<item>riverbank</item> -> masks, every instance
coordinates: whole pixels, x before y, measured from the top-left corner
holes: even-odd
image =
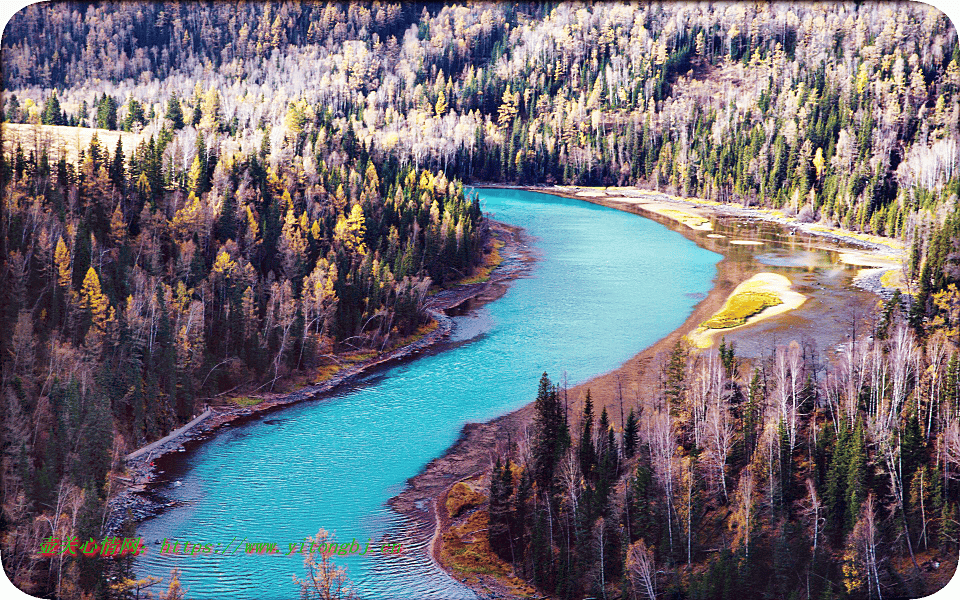
[[[730,245],[754,245],[764,242],[753,239],[735,239],[714,232],[713,219],[768,223],[781,227],[792,236],[803,236],[821,243],[820,249],[837,251],[839,262],[848,265],[864,267],[855,282],[859,287],[887,298],[897,289],[905,290],[906,286],[894,276],[899,273],[905,254],[903,243],[898,239],[846,230],[819,222],[806,222],[781,210],[748,206],[738,203],[722,203],[694,198],[679,197],[665,193],[631,187],[615,187],[599,188],[568,186],[518,188],[569,198],[577,199],[644,216],[666,224],[672,222],[698,232],[703,232],[708,239],[724,239]]]
[[[787,300],[752,316],[744,326],[726,329],[703,329],[699,326],[721,311],[738,286],[758,275],[770,282],[763,265],[731,258],[738,248],[771,244],[775,241],[750,237],[754,222],[774,225],[792,238],[805,238],[808,248],[836,251],[842,264],[868,263],[881,271],[870,279],[882,287],[882,274],[898,268],[901,249],[896,240],[862,235],[817,225],[808,225],[772,211],[709,203],[636,190],[622,194],[586,188],[518,188],[577,199],[655,219],[701,246],[723,254],[712,289],[695,307],[681,326],[616,369],[566,390],[569,416],[581,413],[581,401],[589,388],[597,414],[605,407],[615,428],[622,428],[621,398],[633,398],[642,390],[658,386],[659,364],[681,340],[697,330],[712,337],[737,328],[740,339],[765,336],[767,332],[749,325],[787,313],[803,304],[804,295],[790,288],[790,281],[776,281],[776,292]],[[516,597],[516,579],[496,575],[497,568],[486,564],[476,569],[463,569],[451,563],[451,553],[445,551],[445,545],[462,545],[461,531],[476,529],[455,520],[445,509],[450,492],[457,483],[468,482],[473,489],[484,494],[489,481],[488,472],[497,452],[519,438],[533,420],[534,407],[532,403],[489,422],[465,424],[457,442],[442,456],[430,462],[419,475],[409,480],[407,488],[389,502],[394,508],[433,530],[429,550],[433,561],[484,598]],[[713,223],[716,219],[737,221],[736,226],[723,228],[726,233],[717,233]],[[830,314],[828,305],[817,303],[808,310]],[[730,233],[742,228],[745,240]]]
[[[480,280],[476,276],[431,294],[424,305],[433,323],[392,350],[345,364],[328,377],[289,393],[261,394],[254,404],[224,402],[207,408],[204,413],[171,434],[128,454],[122,459],[126,472],[111,478],[112,497],[108,504],[107,531],[112,534],[118,531],[128,513],[134,521],[140,521],[176,505],[153,491],[159,481],[157,461],[172,454],[182,452],[213,437],[224,428],[241,424],[292,404],[323,398],[371,371],[387,367],[417,355],[446,338],[453,329],[453,320],[445,314],[468,301],[482,303],[493,301],[505,293],[510,281],[523,275],[535,258],[520,228],[492,221],[490,253],[497,264],[488,263],[482,270]]]

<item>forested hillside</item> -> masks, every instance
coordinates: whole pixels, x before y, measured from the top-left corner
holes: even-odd
[[[947,517],[926,529],[910,496],[919,464],[946,466],[949,408],[946,372],[960,320],[957,198],[960,188],[960,50],[955,27],[939,11],[917,3],[742,4],[402,3],[59,2],[30,5],[13,18],[2,36],[2,119],[35,131],[2,154],[0,236],[0,364],[2,368],[2,517],[4,567],[18,586],[35,594],[68,598],[125,596],[105,585],[103,562],[40,559],[34,551],[53,526],[60,536],[99,537],[110,487],[107,473],[129,451],[191,419],[209,398],[243,384],[270,386],[280,375],[312,369],[340,351],[385,349],[423,324],[427,288],[470,276],[488,238],[478,203],[464,195],[463,182],[629,185],[715,200],[777,207],[802,219],[903,238],[911,250],[908,271],[919,287],[909,321],[918,349],[938,329],[932,384],[920,367],[899,376],[895,407],[823,413],[828,393],[793,393],[789,404],[814,425],[798,424],[792,437],[776,470],[745,471],[761,447],[780,448],[777,422],[746,379],[730,370],[712,386],[756,401],[752,429],[740,425],[720,467],[698,466],[700,422],[685,423],[679,396],[662,414],[694,462],[682,472],[715,474],[701,506],[734,504],[742,471],[769,485],[767,524],[788,537],[783,521],[798,511],[808,475],[832,520],[823,543],[838,553],[860,523],[857,509],[871,497],[897,545],[956,543]],[[604,463],[627,448],[602,426],[595,451],[589,430],[573,432],[583,456],[578,468],[599,496],[585,505],[579,537],[602,516],[610,528],[624,513],[605,512],[625,462]],[[542,589],[571,597],[593,582],[534,555],[561,547],[544,545],[535,512],[520,514],[532,551],[515,564]],[[694,556],[692,536],[683,546],[677,506],[649,513],[654,560],[677,564]],[[925,415],[915,463],[890,480],[884,436]],[[869,445],[867,481],[850,500],[846,457],[842,484],[826,482],[836,449],[854,445]],[[54,125],[136,133],[137,145],[104,147],[96,136],[81,148]],[[921,491],[944,516],[956,507],[956,485],[945,472],[923,472],[944,486]],[[887,388],[862,380],[846,400],[887,397]],[[552,471],[536,475],[537,493],[559,493]],[[622,556],[600,571],[624,582]],[[789,367],[795,391],[814,369]],[[817,466],[790,466],[806,452]],[[718,561],[740,561],[739,555],[720,552]],[[882,412],[884,430],[869,429]]]
[[[595,410],[588,389],[580,414],[565,415],[565,393],[544,374],[536,398],[536,416],[531,430],[498,456],[489,477],[488,500],[459,530],[486,532],[488,547],[520,576],[556,598],[610,597],[717,599],[752,598],[918,598],[941,588],[956,567],[960,525],[958,518],[960,451],[958,350],[940,332],[921,342],[909,329],[894,300],[870,325],[872,336],[844,344],[835,359],[827,362],[811,347],[794,342],[777,348],[769,360],[742,361],[731,346],[699,354],[680,344],[658,363],[660,385],[653,389],[625,386],[618,401],[626,416]],[[476,573],[477,548],[471,557],[450,537],[452,564]]]

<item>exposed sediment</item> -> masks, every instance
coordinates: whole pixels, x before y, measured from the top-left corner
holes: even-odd
[[[523,190],[552,194],[581,200],[659,220],[702,246],[701,236],[715,240],[724,238],[707,225],[711,216],[734,218],[745,222],[766,221],[778,224],[791,232],[823,239],[826,244],[856,245],[861,249],[857,255],[864,259],[869,257],[892,265],[899,250],[887,240],[873,236],[860,236],[816,226],[807,226],[773,212],[712,203],[687,201],[679,198],[637,190],[628,190],[617,196],[604,191],[554,187],[550,188],[518,187]],[[421,473],[410,479],[403,492],[390,500],[391,507],[415,519],[423,528],[433,528],[429,550],[432,560],[443,568],[440,558],[444,520],[436,513],[438,502],[457,481],[479,476],[490,468],[497,452],[504,450],[511,439],[516,440],[533,419],[535,407],[532,403],[485,423],[469,423],[464,426],[458,439],[445,453],[425,466]],[[567,390],[570,415],[580,414],[582,397],[590,389],[596,413],[606,407],[614,422],[619,421],[619,407],[615,398],[657,386],[658,363],[680,340],[720,310],[738,285],[761,273],[763,265],[743,265],[726,256],[718,264],[713,287],[681,326],[616,369]],[[483,587],[470,586],[481,599],[513,597],[506,586],[499,586],[487,578]],[[790,296],[779,310],[766,309],[779,315],[802,304],[803,295],[791,290],[788,282],[787,288],[778,290]],[[448,574],[462,581],[455,572],[447,570]],[[755,319],[740,327],[746,327],[760,319]]]

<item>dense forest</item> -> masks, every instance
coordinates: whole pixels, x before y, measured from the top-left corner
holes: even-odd
[[[895,298],[868,328],[872,335],[846,343],[833,361],[796,342],[778,348],[767,360],[738,359],[733,346],[698,354],[681,343],[660,360],[657,389],[626,389],[618,402],[627,416],[596,413],[588,390],[579,415],[567,415],[563,392],[543,374],[536,399],[534,427],[497,459],[489,476],[488,539],[490,548],[537,588],[558,598],[609,597],[718,599],[741,598],[911,598],[934,591],[925,582],[936,560],[955,560],[960,540],[960,419],[960,354],[941,331],[922,340],[913,334]]]
[[[542,590],[564,597],[640,583],[632,573],[641,563],[673,570],[655,585],[702,598],[736,594],[751,572],[764,578],[773,597],[821,566],[854,587],[809,583],[820,593],[867,595],[913,585],[885,559],[956,541],[956,372],[960,311],[957,196],[960,191],[960,47],[954,26],[937,10],[918,4],[584,3],[300,3],[59,2],[29,5],[3,31],[1,121],[39,134],[5,143],[0,158],[0,287],[2,537],[4,568],[18,586],[42,597],[128,597],[131,591],[105,586],[105,562],[43,559],[33,552],[48,532],[99,538],[111,489],[108,473],[126,452],[163,435],[198,413],[209,398],[245,383],[268,386],[283,374],[308,371],[341,351],[385,349],[423,325],[427,290],[469,276],[488,240],[487,224],[461,182],[628,185],[721,201],[775,207],[801,219],[902,238],[910,250],[907,272],[919,290],[907,315],[884,320],[889,339],[855,344],[827,376],[808,354],[788,348],[769,365],[676,354],[662,391],[635,409],[636,434],[610,434],[611,418],[584,413],[573,428],[544,412],[532,457],[513,455],[491,492],[492,545]],[[716,553],[713,539],[689,535],[697,520],[746,503],[746,520]],[[784,542],[820,517],[804,554],[786,552]],[[564,519],[566,543],[543,531],[543,517]],[[713,569],[699,578],[680,577],[681,565],[700,561]],[[132,135],[107,148],[97,135],[116,130]],[[80,148],[63,127],[96,131]],[[576,468],[583,481],[571,487],[562,470]],[[553,388],[544,381],[539,404],[549,404]],[[798,521],[816,500],[817,518]]]

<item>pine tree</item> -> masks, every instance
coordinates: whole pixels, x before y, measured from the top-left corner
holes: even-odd
[[[636,416],[632,407],[625,423],[623,436],[624,454],[627,458],[632,458],[636,451],[638,440],[638,424]]]
[[[848,455],[848,442],[850,434],[845,420],[841,420],[840,432],[835,445],[827,475],[825,500],[828,509],[830,529],[838,533],[844,531],[844,516],[846,512],[847,500],[845,492],[849,460]]]
[[[125,170],[124,165],[125,159],[122,146],[122,140],[119,136],[109,171],[109,176],[114,185],[117,189],[122,191],[124,187],[125,175]]]
[[[173,130],[178,130],[184,127],[184,118],[181,105],[178,96],[175,94],[168,100],[165,118],[171,120]]]
[[[579,442],[578,455],[580,467],[580,471],[586,480],[592,480],[593,471],[596,464],[596,454],[594,446],[592,433],[593,425],[593,404],[590,391],[588,388],[584,403],[584,407],[581,422],[581,432]]]
[[[866,482],[867,474],[865,436],[862,420],[858,419],[854,429],[848,450],[848,456],[846,486],[846,504],[845,523],[851,530],[859,518],[860,506],[866,495]]]
[[[62,118],[62,113],[56,92],[54,92],[45,104],[41,116],[41,123],[47,125],[64,125],[65,123]]]
[[[685,380],[686,352],[684,347],[682,341],[678,341],[671,352],[666,368],[665,377],[664,392],[666,397],[670,403],[670,409],[672,413],[677,414],[684,409],[682,405],[685,399],[685,393],[686,387]]]
[[[569,445],[569,435],[563,409],[557,389],[544,371],[540,381],[535,407],[533,448],[534,478],[540,490],[552,489],[555,470],[561,457]]]
[[[509,502],[511,491],[507,486],[507,482],[511,480],[509,470],[509,460],[506,467],[502,467],[498,455],[491,477],[488,511],[488,538],[491,549],[504,559],[511,559],[510,553]]]

